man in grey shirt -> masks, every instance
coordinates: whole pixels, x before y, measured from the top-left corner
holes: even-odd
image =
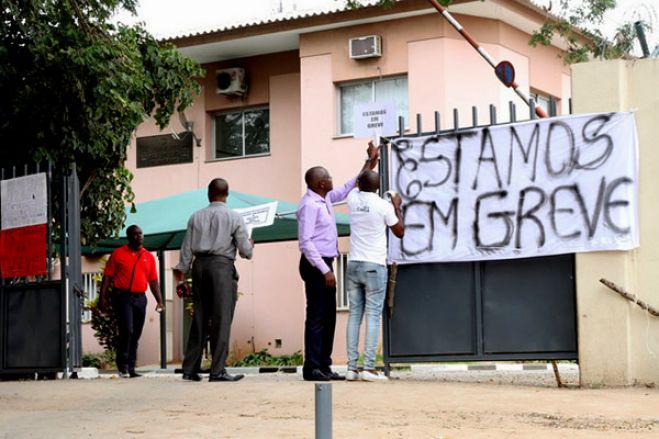
[[[190,330],[183,363],[183,380],[200,381],[199,373],[204,343],[209,329],[212,357],[209,382],[237,381],[243,378],[242,374],[230,375],[226,372],[225,365],[228,352],[231,326],[237,298],[237,289],[238,275],[234,265],[237,250],[242,258],[251,259],[253,243],[248,237],[244,221],[238,213],[228,208],[226,202],[229,192],[228,184],[224,179],[216,178],[208,185],[208,197],[210,205],[194,213],[188,221],[186,234],[181,247],[179,264],[173,269],[180,286],[184,281],[185,275],[192,267],[192,294],[194,305],[194,315]]]

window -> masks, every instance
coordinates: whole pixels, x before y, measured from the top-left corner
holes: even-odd
[[[348,254],[340,254],[334,261],[333,265],[337,286],[336,290],[337,298],[337,310],[348,310],[349,306],[347,292],[347,268]]]
[[[353,110],[356,105],[361,104],[378,101],[392,101],[396,109],[397,116],[403,116],[407,121],[408,113],[408,82],[407,77],[399,77],[342,84],[338,86],[339,90],[339,134],[344,135],[353,133]]]
[[[86,295],[85,302],[89,302],[94,300],[98,298],[99,292],[99,283],[102,277],[102,273],[98,272],[96,273],[86,273],[82,274],[82,288]],[[92,314],[90,310],[84,309],[82,312],[82,322],[85,323],[91,321]]]
[[[253,108],[239,111],[219,113],[214,115],[215,146],[214,151],[214,158],[219,159],[264,155],[269,153],[270,149],[269,140],[269,108]]]
[[[532,92],[531,91],[530,96],[546,113],[546,114],[551,116],[550,111],[550,101],[551,97],[547,95],[542,94],[540,93]],[[556,108],[558,108],[558,105],[556,105]],[[557,104],[556,100],[555,101]]]

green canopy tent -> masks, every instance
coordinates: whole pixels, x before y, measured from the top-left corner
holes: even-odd
[[[158,252],[160,287],[164,294],[165,286],[164,250],[179,250],[187,228],[187,222],[192,213],[208,205],[207,188],[174,195],[137,204],[135,213],[127,206],[126,225],[138,224],[144,232],[144,247],[149,250]],[[227,201],[229,207],[235,209],[251,207],[271,202],[278,201],[277,213],[273,225],[252,230],[252,237],[256,243],[264,243],[297,239],[296,204],[239,192],[231,191]],[[126,243],[125,228],[119,237],[104,240],[100,242],[96,248],[83,247],[83,254],[95,255],[108,253]],[[164,313],[160,315],[160,344],[161,368],[166,369],[166,319]],[[349,235],[349,216],[344,214],[336,214],[337,228],[340,237]]]
[[[144,232],[144,247],[152,251],[179,249],[186,231],[187,222],[192,213],[208,205],[207,188],[161,198],[137,204],[135,213],[127,206],[126,225],[138,224]],[[244,193],[231,191],[227,201],[229,207],[235,209],[250,207],[271,202],[278,201],[277,215],[272,226],[254,229],[252,236],[255,242],[262,243],[291,240],[297,240],[296,204]],[[96,248],[83,248],[83,254],[101,254],[110,252],[114,249],[126,243],[125,228],[119,237],[107,239],[100,242]],[[349,222],[348,215],[336,213],[337,228],[340,237],[349,235]]]

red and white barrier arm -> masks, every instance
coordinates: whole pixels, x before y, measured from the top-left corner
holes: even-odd
[[[487,51],[479,45],[454,17],[439,3],[435,0],[428,0],[433,6],[463,37],[488,63],[494,70],[498,64],[495,61]],[[516,94],[529,106],[530,97],[522,90],[520,90],[518,84],[514,81],[509,85],[504,83],[507,87],[512,87]],[[534,110],[537,116],[541,118],[547,117],[546,111],[536,103]]]

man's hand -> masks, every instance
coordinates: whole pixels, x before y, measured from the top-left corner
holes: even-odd
[[[105,314],[108,310],[108,302],[107,298],[103,295],[101,295],[100,299],[99,297],[98,306],[97,304],[98,309],[101,314]]]
[[[180,281],[182,282],[179,282],[176,288],[176,292],[179,298],[186,298],[191,296],[191,289],[189,284],[185,281]]]
[[[372,171],[377,165],[377,164],[379,157],[379,148],[374,145],[372,141],[368,142],[367,154],[369,162],[369,167]]]
[[[165,310],[165,304],[161,302],[159,303],[158,303],[155,309],[156,312],[161,313]]]
[[[326,288],[335,288],[336,286],[336,278],[333,272],[332,271],[328,271],[328,272],[324,274]]]

